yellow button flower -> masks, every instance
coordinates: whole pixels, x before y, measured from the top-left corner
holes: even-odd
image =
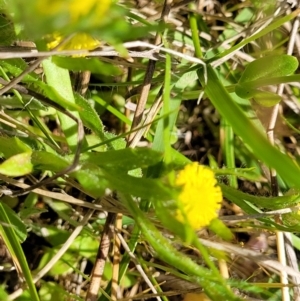
[[[65,43],[60,47],[59,46],[59,50],[81,50],[83,49],[88,50],[92,50],[100,46],[100,42],[96,39],[91,36],[91,35],[84,33],[76,33]],[[60,44],[63,39],[62,35],[56,34],[55,34],[50,37],[50,41],[47,44],[48,48],[51,49],[55,48],[56,46]]]
[[[101,23],[101,17],[105,15],[109,8],[111,4],[111,0],[76,0],[37,0],[36,3],[36,11],[43,15],[56,15],[64,13],[70,17],[70,23],[76,23],[82,17],[86,16],[92,12],[90,21],[95,24]]]
[[[76,29],[76,23],[83,17],[88,16],[88,22],[95,25],[100,24],[103,17],[108,10],[111,4],[111,0],[100,1],[96,0],[87,0],[83,1],[79,0],[60,1],[46,0],[37,1],[37,9],[41,14],[56,15],[63,13],[67,16],[69,16],[69,25],[74,25]],[[89,34],[83,32],[79,32],[74,34],[68,41],[59,48],[59,50],[82,50],[80,49],[92,50],[100,46],[100,42]],[[58,45],[62,41],[64,37],[59,33],[57,32],[47,37],[50,40],[47,45],[49,49],[52,49]]]
[[[200,165],[196,162],[184,166],[186,167],[178,173],[175,183],[176,185],[181,187],[182,189],[179,195],[178,204],[178,208],[176,212],[175,217],[178,221],[183,222],[187,219],[189,222],[192,228],[196,230],[209,225],[212,220],[218,217],[218,212],[221,206],[222,198],[222,193],[220,187],[218,186],[212,170],[205,166]]]

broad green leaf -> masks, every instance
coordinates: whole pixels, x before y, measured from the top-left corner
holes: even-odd
[[[43,93],[41,94],[43,94],[51,100],[63,107],[70,110],[78,110],[78,112],[81,108],[70,100],[70,98],[67,98],[65,97],[61,94],[53,87],[43,82],[39,81],[38,81],[33,84]]]
[[[41,298],[42,301],[62,300],[67,300],[70,296],[70,294],[63,288],[58,284],[56,282],[48,281],[50,280],[45,281],[41,280],[41,286],[39,290],[39,294]],[[23,298],[19,300],[21,301],[32,301],[29,299],[23,299]],[[22,296],[23,297],[24,293]]]
[[[75,267],[77,263],[80,258],[79,256],[73,256],[75,255],[71,252],[65,252],[64,254],[55,264],[49,271],[48,274],[52,276],[63,275],[69,273],[73,270],[72,267]],[[39,264],[39,269],[43,268],[55,255],[59,250],[59,248],[55,247],[51,248],[45,248],[45,252]],[[61,235],[58,232],[57,235]]]
[[[178,91],[183,91],[186,87],[192,84],[196,84],[195,83],[197,80],[198,79],[196,70],[191,70],[193,71],[188,71],[183,74],[176,83],[174,87],[174,88],[180,90]]]
[[[292,238],[292,242],[294,247],[298,250],[300,251],[300,238],[294,234],[291,234]]]
[[[0,173],[7,176],[22,176],[31,173],[33,169],[33,165],[31,161],[31,157],[32,153],[30,152],[24,152],[26,153],[21,153],[13,156],[8,159],[1,164],[0,167]]]
[[[89,71],[95,74],[100,74],[108,76],[115,76],[120,74],[120,71],[116,66],[102,62],[98,59],[97,58],[75,57],[77,58],[67,57],[56,56],[51,60],[59,67],[74,71]]]
[[[51,88],[51,92],[53,90],[55,91],[53,93],[57,95],[56,102],[60,102],[60,98],[67,100],[67,102],[59,103],[63,106],[67,108],[69,103],[77,107],[75,101],[70,78],[69,71],[65,69],[59,67],[54,64],[51,59],[47,59],[43,61],[43,66],[46,77],[47,83]],[[61,112],[57,112],[60,120],[61,127],[65,135],[67,142],[72,151],[76,149],[78,141],[77,140],[77,123],[72,119]],[[75,117],[80,118],[79,114],[75,109],[71,112]],[[55,99],[55,95],[53,101]]]
[[[245,69],[235,89],[236,94],[241,97],[246,99],[250,98],[254,98],[260,105],[268,107],[273,106],[278,103],[282,99],[277,94],[266,91],[259,90],[259,88],[264,86],[264,84],[260,84],[260,81],[265,80],[269,78],[280,77],[288,76],[295,72],[298,67],[298,61],[295,57],[288,55],[271,55],[266,57],[258,59],[248,64]]]
[[[253,96],[255,101],[260,105],[266,107],[271,107],[275,105],[281,101],[281,97],[278,95],[274,93],[265,91],[256,90]]]
[[[84,163],[79,170],[74,173],[75,176],[84,189],[89,192],[95,197],[99,197],[103,195],[106,188],[114,189],[120,192],[129,193],[134,196],[149,199],[154,198],[162,200],[169,200],[174,199],[174,192],[172,188],[167,186],[158,179],[152,179],[129,176],[127,170],[122,167],[118,169],[118,166],[111,167],[107,166],[103,166],[100,168],[94,164],[90,163]]]
[[[97,198],[103,196],[105,192],[105,189],[109,187],[108,181],[103,173],[102,169],[101,169],[97,166],[93,164],[88,163],[84,163],[79,170],[74,173],[76,178],[79,182],[86,192],[90,193],[94,198]]]
[[[5,156],[3,157],[8,158],[10,157],[18,154],[32,151],[30,147],[19,139],[20,138],[14,137],[0,137],[0,143],[1,147],[0,152]]]
[[[283,55],[272,55],[260,58],[248,64],[245,69],[239,81],[239,85],[257,81],[267,78],[285,76],[289,75],[295,72],[298,66],[298,61],[294,56],[287,55],[281,54]]]

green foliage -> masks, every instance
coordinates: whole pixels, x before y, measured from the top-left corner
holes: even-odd
[[[231,125],[236,134],[238,134],[251,149],[254,154],[270,166],[275,168],[282,177],[291,185],[300,188],[300,182],[299,178],[293,175],[299,174],[300,170],[298,166],[288,157],[280,152],[279,150],[272,146],[263,133],[261,133],[253,123],[248,119],[240,106],[234,102],[218,78],[217,74],[209,64],[207,67],[207,83],[204,82],[202,67],[198,72],[198,75],[201,82],[205,87],[205,91],[208,96],[220,113]]]
[[[13,42],[16,40],[16,36],[14,26],[12,20],[9,19],[6,15],[2,14],[0,16],[0,26],[1,30],[0,35],[0,45],[3,46],[9,46]],[[2,10],[1,6],[0,5],[0,10]]]
[[[242,75],[235,89],[237,95],[243,98],[254,98],[260,105],[267,106],[273,106],[281,100],[281,97],[274,93],[268,92],[257,89],[262,86],[262,83],[266,83],[266,79],[267,80],[274,77],[282,77],[290,75],[295,72],[298,67],[298,61],[295,57],[287,55],[272,55],[262,58],[258,59],[254,61],[247,65],[245,70]]]
[[[38,294],[21,245],[28,237],[27,229],[44,238],[51,247],[43,247],[43,255],[36,272],[40,271],[57,253],[68,238],[72,229],[80,224],[74,213],[84,214],[82,207],[52,200],[51,194],[61,192],[51,191],[53,187],[66,191],[65,200],[91,202],[91,199],[101,199],[104,212],[107,189],[111,190],[116,197],[110,207],[127,214],[123,218],[123,225],[129,225],[129,248],[139,257],[139,251],[135,249],[140,241],[153,258],[160,258],[160,268],[201,286],[211,300],[240,300],[230,289],[237,288],[259,294],[262,290],[245,281],[223,279],[216,266],[217,253],[202,246],[189,223],[181,224],[174,216],[179,189],[173,185],[176,173],[191,161],[178,150],[187,146],[191,151],[196,143],[200,151],[190,157],[210,165],[219,180],[230,185],[220,184],[224,197],[239,207],[247,214],[260,214],[254,222],[238,223],[236,227],[261,228],[272,231],[299,231],[299,213],[295,211],[283,216],[280,225],[273,215],[262,214],[267,210],[278,210],[298,206],[300,197],[297,189],[278,197],[255,195],[239,190],[240,183],[260,184],[263,192],[271,190],[262,171],[265,165],[277,169],[280,187],[283,193],[293,187],[300,189],[298,153],[287,150],[283,138],[275,147],[267,139],[263,123],[258,117],[257,108],[248,100],[252,98],[262,107],[271,107],[280,102],[281,97],[268,91],[269,86],[299,81],[300,76],[294,73],[299,66],[296,57],[283,54],[281,50],[285,37],[280,27],[297,16],[297,11],[285,16],[274,17],[266,27],[225,49],[222,45],[256,20],[256,8],[273,17],[274,1],[266,1],[262,7],[260,1],[252,1],[255,7],[232,6],[230,13],[234,16],[234,22],[224,22],[224,31],[219,35],[220,45],[211,40],[204,40],[198,31],[198,26],[206,35],[211,33],[210,23],[190,8],[187,32],[156,22],[151,24],[127,7],[112,4],[107,14],[98,17],[94,9],[71,25],[69,11],[52,12],[56,2],[44,13],[38,10],[39,1],[0,1],[0,9],[5,9],[8,16],[0,15],[0,46],[10,46],[14,41],[24,39],[36,42],[38,50],[45,49],[46,40],[58,32],[64,37],[81,31],[113,46],[127,59],[128,55],[123,43],[141,37],[146,40],[156,31],[163,37],[163,47],[180,50],[186,47],[188,55],[191,45],[196,51],[196,56],[208,58],[202,65],[195,65],[187,56],[183,59],[162,52],[158,55],[146,109],[151,109],[161,92],[162,100],[157,109],[157,115],[146,125],[140,125],[138,130],[149,126],[149,131],[144,137],[150,147],[129,148],[126,141],[129,129],[124,126],[132,123],[131,115],[125,112],[124,105],[127,101],[134,102],[139,96],[145,73],[147,60],[137,58],[104,63],[97,58],[81,57],[53,56],[42,61],[42,74],[27,71],[32,59],[0,59],[0,74],[6,81],[26,73],[19,84],[36,94],[32,97],[12,90],[12,95],[0,97],[1,112],[0,175],[4,193],[15,188],[12,183],[19,180],[27,184],[43,176],[54,175],[69,167],[79,151],[79,163],[71,173],[63,175],[37,192],[17,200],[15,211],[0,201],[0,234],[17,268],[24,276],[28,290],[23,293],[19,300],[45,300],[77,298],[54,282],[41,280],[41,286]],[[94,262],[104,221],[93,217],[49,272],[49,276],[58,277],[68,272],[82,274],[77,267],[82,258]],[[85,97],[74,91],[73,72],[90,71],[95,84]],[[248,54],[261,57],[245,65],[241,64],[235,69],[235,63],[226,57],[244,46],[243,51]],[[232,231],[220,220],[216,218],[209,227],[220,239],[232,241]],[[139,281],[139,276],[127,274],[127,269],[131,259],[125,252],[120,267],[120,277],[127,283],[123,286],[131,286]],[[62,229],[39,218],[48,211],[55,213],[70,230]],[[201,256],[194,260],[182,251],[181,244],[198,252]],[[272,52],[262,44],[271,32],[275,46]],[[198,143],[180,140],[189,132],[198,136]],[[111,281],[112,266],[107,263],[104,273],[105,280]],[[203,91],[208,99],[196,106],[193,102]],[[78,126],[82,124],[85,132],[82,142],[78,140]],[[292,116],[290,129],[298,131],[297,117]],[[0,300],[8,299],[5,290],[0,289]],[[220,58],[224,60],[219,68],[212,67]],[[293,87],[294,98],[300,95],[298,87]],[[299,239],[294,237],[293,243],[299,249]],[[125,67],[132,62],[130,72]],[[107,299],[103,293],[100,300]],[[185,34],[191,30],[192,36]],[[220,144],[222,154],[218,153]]]
[[[102,62],[95,58],[87,58],[79,57],[81,58],[76,58],[60,57],[58,56],[53,58],[53,62],[58,66],[62,68],[74,71],[89,71],[95,74],[101,74],[109,76],[113,76],[120,75],[120,70],[116,67],[112,65]]]
[[[13,156],[8,159],[0,165],[0,173],[4,175],[11,176],[22,176],[31,173],[33,170],[33,166],[31,162],[31,152],[27,152],[25,153],[21,153]]]

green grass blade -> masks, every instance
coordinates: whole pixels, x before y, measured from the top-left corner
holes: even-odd
[[[205,86],[202,67],[199,69],[198,74],[200,80],[205,89],[206,94],[219,112],[231,125],[235,133],[242,138],[245,143],[250,147],[255,156],[270,166],[277,170],[281,177],[287,181],[288,183],[300,188],[300,168],[287,156],[271,145],[267,139],[265,134],[259,131],[257,127],[249,119],[238,105],[231,97],[222,84],[213,68],[209,65],[207,65],[207,82]]]
[[[300,9],[296,10],[290,14],[279,19],[273,22],[268,26],[262,30],[252,36],[241,41],[241,42],[225,51],[215,56],[207,62],[217,61],[216,60],[224,57],[241,48],[246,45],[263,36],[271,32],[281,26],[285,23],[290,21],[296,17],[297,17],[300,12]]]
[[[14,258],[18,265],[26,281],[32,301],[39,301],[39,298],[32,277],[28,264],[19,240],[17,235],[14,229],[14,224],[10,219],[3,205],[0,202],[0,220],[6,225],[4,226],[0,225],[0,234],[4,241],[12,257]]]

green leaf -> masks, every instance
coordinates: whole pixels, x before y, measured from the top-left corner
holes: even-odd
[[[277,94],[266,91],[263,91],[258,88],[265,86],[260,82],[269,79],[267,78],[282,77],[287,76],[293,74],[298,67],[298,61],[295,57],[288,55],[272,55],[262,58],[258,59],[248,64],[245,69],[238,83],[235,88],[235,91],[237,95],[243,98],[254,98],[260,105],[268,107],[277,104],[282,99]]]
[[[0,60],[0,64],[4,69],[6,71],[12,75],[12,76],[16,77],[21,74],[24,70],[28,68],[28,66],[26,62],[23,59],[19,58],[16,58],[12,59]],[[33,72],[30,73],[25,75],[23,79],[23,81],[34,82],[38,81],[39,78],[38,75]]]
[[[69,109],[70,110],[80,110],[81,108],[77,105],[71,101],[69,101],[70,98],[65,97],[61,94],[53,87],[43,82],[39,81],[38,81],[34,83],[35,86],[39,88],[39,89],[42,93],[43,94],[51,100],[65,108]]]
[[[113,65],[102,62],[98,59],[97,58],[75,57],[77,58],[68,57],[54,56],[52,60],[54,64],[55,64],[60,67],[63,68],[74,71],[89,71],[92,73],[96,74],[100,74],[108,76],[115,76],[120,74],[120,69]]]
[[[0,287],[0,300],[5,301],[9,301],[9,297],[7,293],[6,292],[5,287],[4,289],[4,285],[3,283]]]
[[[22,176],[31,173],[33,169],[33,165],[31,162],[31,157],[32,153],[30,152],[26,152],[24,153],[18,154],[11,157],[5,161],[0,165],[0,173],[7,176]]]
[[[220,220],[219,219],[215,219],[213,220],[212,220],[209,226],[210,231],[211,230],[221,238],[228,241],[232,240],[234,237],[232,233],[229,228],[227,228],[225,224]]]
[[[53,93],[52,100],[55,101],[61,105],[66,108],[73,108],[72,114],[79,119],[79,113],[77,112],[78,106],[76,105],[72,88],[69,72],[68,70],[61,68],[55,65],[52,61],[52,59],[45,59],[43,62],[43,66],[46,77],[47,83],[49,85],[45,85],[44,89],[47,88],[47,93]],[[77,123],[72,119],[68,116],[61,112],[58,112],[61,127],[65,135],[68,144],[71,150],[75,150],[77,146]]]
[[[87,100],[83,97],[77,93],[74,94],[75,99],[75,103],[80,107],[79,114],[85,126],[95,132],[102,141],[105,140],[104,127],[102,122],[94,108],[91,105],[88,100]]]
[[[260,173],[256,168],[252,167],[253,168],[230,168],[214,169],[214,173],[218,176],[223,175],[233,175],[242,178],[247,179],[251,181],[261,181],[264,179],[263,178]]]
[[[184,254],[180,252],[171,244],[169,240],[165,238],[138,207],[136,203],[128,196],[122,196],[122,200],[126,205],[128,209],[135,218],[136,223],[139,225],[144,237],[157,253],[160,259],[175,267],[191,277],[190,279],[200,285],[212,300],[239,300],[230,290],[223,279],[215,272],[200,265]]]
[[[13,227],[14,230],[16,235],[18,238],[20,243],[24,242],[27,237],[27,230],[25,225],[21,220],[17,214],[8,206],[4,203],[2,203],[2,206],[7,216],[10,221],[10,223],[9,225],[5,224],[2,224],[3,227]]]
[[[70,162],[64,158],[56,154],[47,152],[45,151],[35,151],[32,153],[31,160],[32,164],[33,164],[35,169],[38,169],[44,171],[46,170],[56,172],[60,171],[65,168],[70,164]]]
[[[118,191],[123,193],[127,193],[135,196],[147,199],[155,198],[163,201],[170,200],[174,199],[174,189],[164,184],[160,179],[140,178],[130,176],[123,172],[123,171],[116,168],[103,168],[103,172],[105,177],[110,183],[110,187]]]
[[[25,104],[28,109],[33,110],[43,110],[47,112],[48,108],[42,104],[39,100],[28,95],[22,95],[22,97],[23,105],[21,102],[19,97],[14,94],[15,95],[7,96],[0,96],[0,106],[6,108],[10,108],[17,109],[15,108],[24,109],[24,105]]]
[[[9,19],[7,15],[1,14],[0,17],[0,29],[1,27],[0,36],[0,45],[3,46],[9,46],[15,41],[17,40],[13,22]]]
[[[16,137],[0,137],[1,153],[5,156],[3,157],[8,158],[15,155],[26,152],[30,152],[31,150],[31,148],[26,144]]]
[[[263,91],[257,90],[256,92],[255,90],[253,97],[256,102],[260,105],[266,107],[271,107],[275,105],[281,101],[281,97],[278,94],[265,91]]]
[[[126,149],[106,151],[107,152],[93,153],[89,152],[89,153],[82,154],[80,161],[85,162],[92,163],[101,167],[105,166],[117,168],[126,172],[138,168],[145,168],[151,165],[158,163],[163,157],[161,153],[152,150],[147,148],[136,148],[134,149],[130,148],[126,148]]]
[[[298,66],[298,61],[294,56],[287,55],[281,54],[283,55],[272,55],[260,58],[248,64],[245,69],[239,81],[239,85],[246,84],[250,82],[254,82],[267,78],[285,76],[289,75],[293,73],[297,70]]]
[[[296,193],[291,195],[287,195],[276,197],[272,197],[256,196],[245,193],[239,190],[237,190],[229,186],[226,186],[222,184],[220,184],[222,190],[226,197],[227,194],[243,202],[247,202],[256,206],[258,206],[261,208],[269,209],[270,210],[274,210],[286,208],[297,205],[300,201],[300,193]]]
[[[86,163],[82,165],[80,170],[76,171],[75,174],[76,178],[84,189],[88,192],[95,198],[103,196],[107,187],[109,187],[107,180],[105,176],[100,168],[93,164],[87,163]]]

